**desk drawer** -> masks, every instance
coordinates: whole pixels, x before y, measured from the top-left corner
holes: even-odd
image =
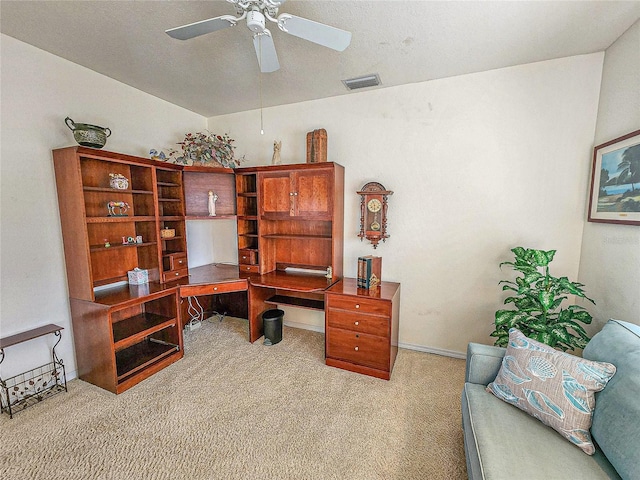
[[[259,271],[259,265],[242,265],[242,263],[239,267],[239,271],[241,272],[250,273],[258,273]]]
[[[378,299],[370,299],[359,297],[344,295],[327,294],[327,307],[332,308],[350,311],[356,313],[361,313],[379,315],[390,317],[391,315],[391,306],[390,302],[382,301]]]
[[[390,367],[390,346],[388,338],[361,333],[356,333],[351,331],[330,327],[326,330],[326,340],[327,356],[333,358],[339,359],[361,365],[388,371]]]
[[[338,310],[329,308],[326,313],[328,326],[351,330],[355,332],[372,334],[389,338],[390,332],[390,320],[388,317],[362,314],[343,310]]]
[[[186,253],[180,253],[174,254],[169,255],[170,270],[176,270],[187,267],[187,258]]]
[[[241,249],[238,251],[239,259],[239,263],[243,265],[257,265],[257,253],[255,250]]]
[[[239,280],[237,281],[227,282],[215,284],[182,286],[180,288],[180,296],[183,298],[191,296],[205,295],[209,295],[232,292],[243,291],[247,290],[247,284],[246,280]]]
[[[163,278],[163,282],[169,282],[177,279],[182,278],[188,275],[188,268],[185,267],[177,270],[173,270],[167,271],[162,274]]]

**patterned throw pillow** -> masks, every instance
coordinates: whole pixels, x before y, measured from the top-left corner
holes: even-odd
[[[487,391],[533,416],[546,425],[554,429],[591,456],[595,451],[589,431],[595,406],[595,393],[603,389],[616,371],[616,367],[610,363],[591,361],[552,349],[547,345],[526,337],[523,333],[513,327],[509,332],[509,343],[499,372],[494,381],[487,386]]]

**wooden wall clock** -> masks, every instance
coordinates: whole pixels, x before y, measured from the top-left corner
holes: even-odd
[[[361,212],[360,223],[360,231],[358,235],[362,241],[365,238],[370,241],[375,249],[380,240],[385,241],[389,236],[387,233],[387,220],[388,196],[392,195],[393,191],[386,190],[384,186],[377,182],[369,182],[362,187],[361,191],[356,192],[361,196],[361,201],[360,208]]]

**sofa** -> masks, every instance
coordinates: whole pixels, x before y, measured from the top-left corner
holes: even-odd
[[[527,413],[488,392],[486,386],[493,381],[501,368],[506,349],[474,343],[469,343],[467,352],[465,383],[462,394],[462,422],[468,479],[542,479],[609,479],[640,480],[640,326],[617,320],[609,320],[600,332],[594,336],[583,351],[583,359],[614,364],[616,372],[603,389],[595,394],[595,407],[592,414],[591,437],[596,448],[594,455],[588,455],[554,430]]]

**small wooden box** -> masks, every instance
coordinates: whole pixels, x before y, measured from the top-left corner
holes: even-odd
[[[161,233],[161,238],[174,238],[175,236],[175,229],[163,228],[160,233]]]
[[[318,163],[327,161],[327,133],[325,129],[318,129],[307,133],[307,163]]]

